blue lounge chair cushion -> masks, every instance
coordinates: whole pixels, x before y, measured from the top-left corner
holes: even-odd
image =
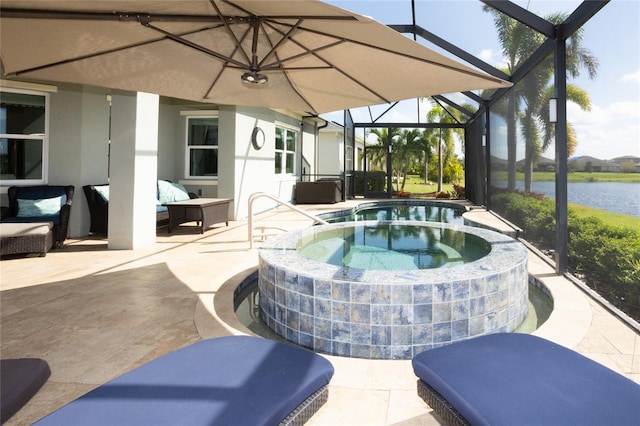
[[[412,360],[415,374],[434,389],[470,423],[476,425],[627,425],[638,424],[640,417],[640,385],[625,377],[569,349],[532,335],[511,333],[500,333],[480,337],[420,353]]]
[[[331,363],[320,355],[286,344],[249,336],[229,336],[200,341],[147,363],[97,388],[40,420],[37,425],[252,425],[272,425],[280,422],[308,397],[328,384],[334,372]]]
[[[48,364],[45,360],[33,358],[21,358],[19,359],[4,359],[0,360],[0,423],[4,423],[23,407],[39,390],[46,382],[50,376],[51,372]]]

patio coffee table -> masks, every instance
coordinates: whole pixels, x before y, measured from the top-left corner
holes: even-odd
[[[230,199],[208,198],[196,198],[183,201],[169,203],[163,204],[168,208],[169,216],[168,233],[171,233],[173,228],[183,223],[194,221],[198,222],[200,226],[200,233],[204,233],[204,230],[215,223],[224,222],[228,227],[228,215]]]

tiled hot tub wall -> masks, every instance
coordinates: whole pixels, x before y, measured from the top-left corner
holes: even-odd
[[[393,222],[417,226],[450,227],[480,236],[492,244],[492,251],[479,261],[448,268],[406,271],[371,271],[335,266],[311,260],[299,255],[296,249],[299,240],[326,227],[341,227],[354,225],[349,223],[326,225],[288,233],[270,240],[259,251],[259,272],[260,310],[263,321],[279,335],[297,344],[319,352],[342,356],[378,359],[410,359],[421,351],[487,333],[514,330],[526,317],[528,302],[527,254],[524,246],[516,240],[495,232],[469,227],[419,222]]]

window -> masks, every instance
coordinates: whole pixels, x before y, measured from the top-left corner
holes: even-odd
[[[45,183],[46,179],[48,143],[48,95],[35,92],[3,89],[0,93],[0,177],[4,185]]]
[[[185,174],[185,178],[215,178],[218,174],[218,118],[213,116],[207,117],[202,117],[187,117],[186,167]]]
[[[297,142],[297,131],[276,126],[275,153],[275,174],[295,174],[295,154]]]

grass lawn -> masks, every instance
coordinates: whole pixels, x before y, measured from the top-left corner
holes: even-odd
[[[594,217],[600,219],[603,223],[614,226],[620,226],[640,232],[640,218],[632,216],[619,214],[607,211],[595,209],[581,205],[573,204],[569,203],[569,208],[579,216],[586,217]]]
[[[611,182],[632,183],[636,183],[640,182],[640,173],[630,173],[588,172],[571,172],[567,174],[569,182]],[[555,172],[533,172],[533,181],[555,181]],[[507,171],[492,172],[492,179],[499,180],[508,180]],[[517,172],[516,175],[516,179],[519,180],[524,181],[524,173]]]
[[[435,193],[437,190],[437,183],[425,184],[423,180],[420,176],[414,175],[409,175],[406,182],[404,187],[404,191],[409,192],[411,198],[435,198]],[[453,184],[443,184],[442,189],[443,192],[453,192]],[[394,191],[396,188],[394,184]]]

